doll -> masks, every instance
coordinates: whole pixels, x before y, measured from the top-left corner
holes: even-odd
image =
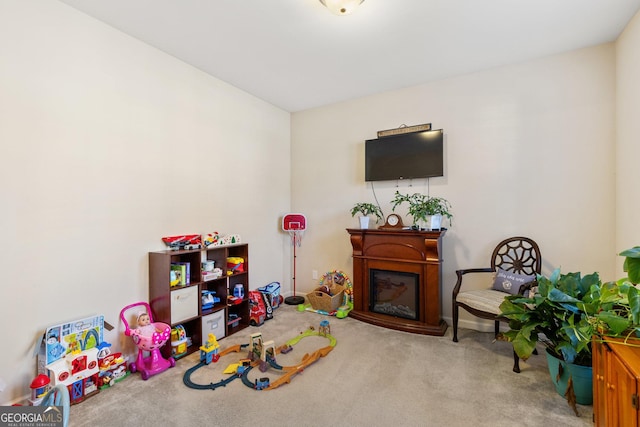
[[[141,312],[138,316],[137,322],[137,326],[136,330],[139,335],[144,336],[152,336],[156,332],[161,333],[163,330],[157,329],[152,323],[151,325],[149,314],[146,312]]]

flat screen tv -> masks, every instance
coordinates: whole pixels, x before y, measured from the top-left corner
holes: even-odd
[[[424,178],[443,176],[443,130],[436,130],[416,132],[390,136],[365,141],[365,181],[379,181]]]

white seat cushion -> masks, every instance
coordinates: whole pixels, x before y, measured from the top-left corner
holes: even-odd
[[[473,290],[461,292],[457,295],[456,301],[464,304],[475,309],[498,315],[501,313],[499,306],[509,294],[491,289],[483,289],[479,290]]]

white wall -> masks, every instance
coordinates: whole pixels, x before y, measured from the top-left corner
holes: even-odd
[[[163,250],[161,236],[218,231],[223,234],[238,233],[250,246],[252,289],[275,280],[289,288],[288,241],[279,230],[279,217],[290,209],[290,115],[60,3],[45,0],[15,1],[0,0],[0,191],[3,207],[0,211],[0,257],[3,274],[0,313],[2,351],[0,358],[0,402],[11,402],[30,392],[28,386],[35,375],[35,359],[31,358],[34,342],[47,326],[95,314],[104,314],[108,322],[119,325],[118,312],[126,305],[148,299],[147,251]],[[106,336],[114,344],[123,337],[120,326]]]
[[[444,318],[450,322],[451,291],[455,283],[455,269],[488,266],[490,252],[501,239],[515,235],[529,235],[540,244],[544,260],[543,272],[548,273],[560,265],[564,271],[600,272],[604,279],[614,279],[615,200],[614,195],[615,103],[615,51],[612,43],[533,61],[377,95],[293,114],[292,119],[292,191],[293,209],[308,214],[310,225],[298,255],[298,286],[303,292],[313,288],[312,269],[322,272],[336,268],[352,274],[351,247],[345,228],[357,228],[357,221],[348,213],[354,202],[375,201],[369,186],[364,183],[364,140],[376,137],[377,130],[429,122],[445,131],[445,177],[430,179],[430,194],[447,198],[453,205],[454,221],[443,242],[444,271],[442,295]],[[389,182],[375,184],[376,193],[385,213],[391,213],[389,202],[396,188],[403,192],[427,192],[426,180],[415,180],[413,184]],[[460,325],[482,327],[465,313]]]
[[[640,211],[640,191],[638,187],[638,159],[640,159],[640,121],[637,116],[640,109],[640,55],[640,13],[638,13],[627,26],[625,30],[616,43],[617,72],[616,79],[617,85],[616,89],[617,147],[616,169],[617,211],[616,219],[617,227],[616,252],[620,251],[640,244],[640,223],[637,216]],[[622,276],[622,266],[623,260],[619,258],[617,264],[619,275]]]

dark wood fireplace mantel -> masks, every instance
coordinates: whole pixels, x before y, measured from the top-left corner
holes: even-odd
[[[443,336],[447,328],[447,324],[441,317],[441,244],[445,231],[388,230],[372,229],[348,229],[353,250],[353,287],[354,307],[349,315],[355,319],[383,327],[414,333]],[[385,270],[419,275],[418,307],[419,311],[415,320],[374,312],[371,307],[370,282],[370,269]]]

